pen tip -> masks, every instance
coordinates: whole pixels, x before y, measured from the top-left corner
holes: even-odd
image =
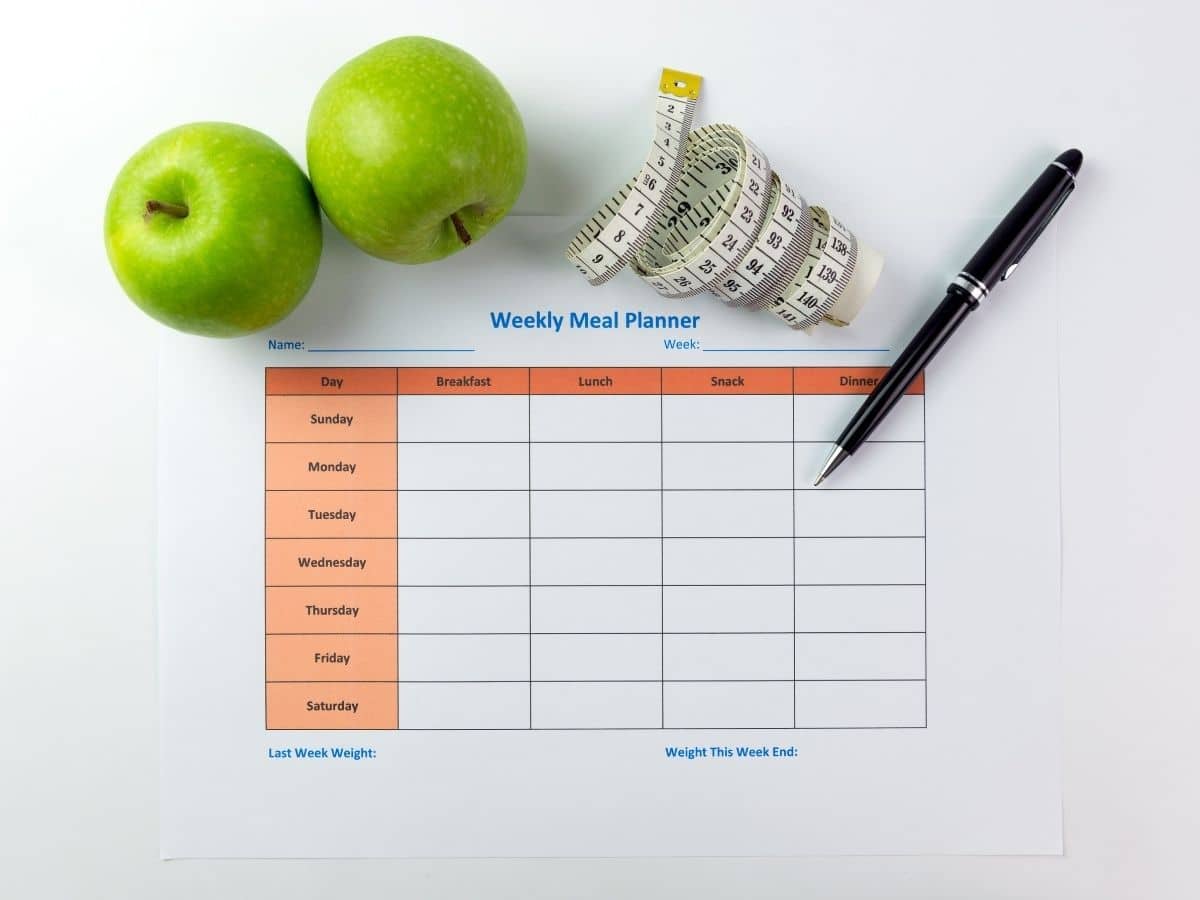
[[[835,445],[833,450],[825,462],[813,483],[813,487],[819,486],[849,455],[844,448],[839,445]]]
[[[1071,172],[1072,176],[1076,176],[1082,167],[1083,159],[1083,155],[1079,149],[1070,149],[1057,156],[1056,161],[1064,166]]]

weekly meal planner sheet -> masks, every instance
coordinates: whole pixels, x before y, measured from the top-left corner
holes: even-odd
[[[262,334],[224,343],[167,335],[160,360],[160,557],[163,855],[169,857],[776,855],[811,853],[1061,853],[1056,316],[1053,244],[1028,259],[1008,296],[980,310],[861,450],[819,488],[812,481],[838,433],[936,298],[919,303],[941,263],[935,241],[894,262],[855,326],[802,333],[707,297],[668,304],[630,277],[592,289],[560,257],[571,222],[553,217],[514,218],[470,252],[433,266],[397,268],[336,246],[312,296],[294,316]]]

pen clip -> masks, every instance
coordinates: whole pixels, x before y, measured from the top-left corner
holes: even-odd
[[[1007,280],[1029,250],[1042,234],[1061,208],[1067,198],[1074,189],[1074,182],[1072,178],[1067,184],[1052,208],[1042,217],[1042,221],[1029,235],[1024,241],[1012,259],[1004,268],[1001,281]]]

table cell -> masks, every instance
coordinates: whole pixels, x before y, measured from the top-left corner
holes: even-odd
[[[833,680],[920,679],[925,677],[925,634],[798,634],[795,639],[795,677],[799,680]]]
[[[529,385],[529,369],[522,367],[403,367],[398,370],[397,393],[403,395],[435,394],[439,395],[484,394],[502,395],[507,394],[527,394]]]
[[[923,538],[802,538],[795,540],[795,575],[797,584],[890,584],[909,585],[924,583],[925,547]]]
[[[338,395],[394,395],[396,391],[396,368],[383,368],[336,367],[330,368],[292,367],[275,367],[266,369],[266,394],[271,395],[317,395],[321,394]]]
[[[266,399],[266,441],[274,442],[394,442],[396,438],[396,402],[392,396],[271,396]]]
[[[398,445],[398,470],[392,474],[394,486],[401,490],[507,490],[526,491],[529,484],[530,451],[527,444],[497,443],[433,443],[405,444]]]
[[[266,490],[395,490],[397,481],[396,444],[289,443],[285,444],[267,444],[266,449]]]
[[[651,585],[636,587],[588,586],[557,586],[533,587],[530,593],[530,613],[533,633],[638,633],[659,634],[661,626],[661,586]]]
[[[659,680],[662,675],[662,642],[659,634],[557,634],[532,636],[532,681],[544,681]]]
[[[529,589],[527,585],[501,587],[428,586],[400,588],[398,596],[399,618],[399,631],[404,634],[488,633],[497,634],[527,634],[529,629]]]
[[[663,687],[664,725],[669,728],[790,728],[793,722],[793,683],[789,680],[760,682],[666,682]]]
[[[549,395],[560,394],[587,395],[606,394],[660,394],[661,376],[659,368],[591,367],[564,367],[560,368],[536,368],[531,371],[530,393]]]
[[[862,395],[869,394],[888,369],[885,367],[796,367],[793,372],[795,394],[853,394]],[[924,394],[924,373],[921,373],[906,390],[906,394]]]
[[[403,586],[515,586],[528,584],[530,552],[528,538],[420,538],[414,539],[402,538],[392,544],[399,550],[399,584]]]
[[[793,447],[790,442],[744,444],[712,443],[666,443],[662,445],[662,486],[667,490],[782,489],[791,492],[794,478],[792,468]]]
[[[531,687],[532,727],[542,729],[584,729],[657,728],[661,726],[662,708],[662,684],[657,680],[645,682],[618,681],[614,682],[534,683]]]
[[[925,627],[925,588],[921,586],[861,585],[796,587],[796,630],[800,632],[858,632],[923,631]]]
[[[268,586],[292,586],[297,585],[394,586],[396,582],[397,541],[390,539],[295,539],[267,538],[266,557],[266,573]]]
[[[660,583],[662,551],[659,538],[588,539],[535,539],[531,541],[531,581],[536,585],[638,585]]]
[[[395,633],[397,629],[397,592],[395,587],[302,587],[267,587],[266,592],[266,627],[268,633],[296,633],[319,634],[342,633]]]
[[[502,634],[406,635],[399,636],[399,676],[401,681],[430,681],[435,682],[458,681],[529,681],[530,643],[529,634]]]
[[[765,490],[757,491],[727,490],[723,491],[673,491],[663,494],[663,535],[675,537],[791,537],[793,533],[793,503],[791,491]]]
[[[792,538],[727,538],[711,539],[666,537],[663,542],[663,579],[667,584],[686,585],[759,585],[790,584],[793,580]]]
[[[768,367],[675,367],[663,369],[663,395],[721,395],[792,394],[792,374],[790,368]]]
[[[697,396],[666,396],[662,402],[662,437],[665,442],[688,441],[789,442],[793,441],[793,422],[792,395]],[[752,448],[742,452],[755,453]]]
[[[532,508],[532,536],[539,537],[657,537],[661,534],[660,510],[662,499],[658,491],[563,491],[534,491],[528,498]]]
[[[529,494],[523,491],[400,491],[399,496],[399,536],[405,538],[487,538],[510,537],[528,538],[529,532]]]
[[[924,535],[925,497],[923,490],[874,490],[836,491],[806,490],[795,492],[795,535],[800,536],[863,536],[920,536]]]
[[[663,626],[666,633],[725,632],[791,632],[793,620],[793,588],[790,584],[775,586],[668,586],[663,589]]]
[[[397,536],[397,494],[393,491],[377,490],[373,491],[268,491],[266,501],[266,537],[281,537],[380,538]]]
[[[397,728],[397,684],[391,683],[269,683],[266,687],[266,726],[268,730],[391,730]]]
[[[922,727],[926,724],[925,709],[925,685],[924,681],[906,682],[866,682],[829,681],[796,683],[795,688],[795,721],[798,728],[813,728]]]
[[[395,681],[397,677],[397,640],[395,635],[325,635],[268,635],[266,642],[266,669],[268,682],[287,681]]]
[[[663,671],[665,680],[791,680],[793,676],[793,634],[789,633],[765,634],[666,634],[663,639]]]
[[[482,682],[474,683],[401,683],[397,689],[401,729],[426,730],[525,729],[529,728],[529,704],[530,690],[527,682]]]
[[[586,489],[605,490],[660,489],[662,446],[657,442],[609,444],[604,443],[534,444],[520,449],[527,455],[534,490]]]
[[[401,443],[464,442],[473,444],[511,442],[526,443],[529,436],[529,397],[525,395],[468,394],[436,395],[402,395],[396,399],[398,425],[397,440]]]
[[[661,435],[661,397],[656,393],[652,395],[564,395],[535,396],[530,398],[529,439],[535,442],[567,442],[590,441],[601,442],[646,441],[658,442]]]

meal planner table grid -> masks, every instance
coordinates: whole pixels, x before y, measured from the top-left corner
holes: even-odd
[[[926,725],[925,480],[924,382],[919,379],[865,449],[819,489],[810,484],[839,430],[884,370],[858,367],[592,367],[267,368],[265,448],[265,712],[267,729],[466,729],[920,728]]]

